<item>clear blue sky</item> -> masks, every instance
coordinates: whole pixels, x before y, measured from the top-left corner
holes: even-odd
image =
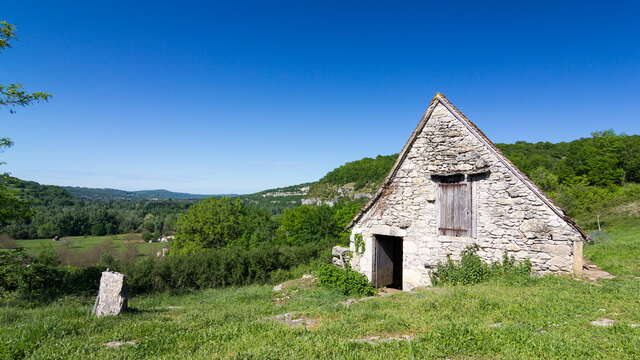
[[[242,193],[315,180],[346,161],[399,151],[435,92],[443,92],[496,142],[531,141],[562,141],[588,136],[592,131],[612,128],[619,132],[638,133],[640,126],[640,7],[638,1],[528,1],[469,1],[369,2],[335,1],[55,1],[2,0],[0,18],[16,24],[20,40],[0,55],[0,83],[22,82],[28,90],[45,90],[55,95],[50,103],[19,109],[17,114],[1,113],[0,136],[10,136],[17,145],[0,156],[8,164],[2,168],[18,177],[49,184],[120,188],[129,190],[162,188],[195,193]]]

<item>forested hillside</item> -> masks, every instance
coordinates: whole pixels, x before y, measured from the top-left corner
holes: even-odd
[[[316,183],[311,186],[308,197],[324,199],[334,199],[346,194],[353,196],[360,193],[372,193],[379,187],[393,165],[397,158],[397,154],[391,155],[379,155],[375,158],[365,158],[347,163],[329,172]]]
[[[43,238],[56,236],[105,235],[124,233],[130,232],[161,233],[171,232],[174,228],[178,215],[189,207],[195,200],[132,200],[118,201],[84,200],[73,197],[65,188],[51,185],[44,185],[31,181],[24,181],[15,177],[5,176],[0,181],[9,188],[18,192],[20,198],[29,202],[33,213],[32,219],[20,219],[12,221],[0,230],[17,239]]]
[[[615,134],[613,130],[594,132],[590,138],[583,138],[569,142],[552,143],[544,142],[531,143],[520,141],[513,144],[497,144],[501,151],[534,181],[542,189],[572,216],[576,217],[581,224],[587,227],[595,227],[596,215],[601,215],[602,221],[623,216],[640,216],[640,135]],[[311,187],[309,197],[337,200],[344,194],[344,188],[354,193],[373,193],[385,178],[397,158],[396,154],[349,162],[331,171]],[[627,204],[625,209],[621,204]]]
[[[128,191],[106,188],[103,189],[97,188],[75,187],[67,186],[63,187],[73,198],[84,200],[104,200],[108,201],[129,200],[187,200],[200,199],[212,196],[226,196],[224,195],[208,195],[173,192],[166,190],[152,190]],[[232,194],[227,195],[231,196]]]
[[[265,190],[257,193],[244,195],[237,195],[237,197],[247,203],[264,209],[268,211],[273,215],[281,213],[285,209],[298,206],[301,204],[301,200],[308,194],[310,186],[314,183],[306,183],[284,187]]]
[[[511,144],[496,144],[510,159],[567,212],[588,228],[596,228],[597,215],[603,223],[615,218],[640,216],[640,135],[618,135],[611,131],[595,132],[591,137],[560,143],[540,142],[536,143],[518,142]],[[156,235],[174,232],[178,216],[198,200],[189,198],[205,196],[164,191],[146,191],[130,192],[108,189],[66,188],[40,184],[11,177],[4,177],[3,182],[20,193],[23,199],[29,200],[35,213],[30,221],[16,220],[1,229],[15,238],[50,237],[56,235],[100,235],[130,232],[142,232]],[[329,172],[317,182],[267,190],[249,195],[232,195],[245,203],[265,210],[272,215],[278,215],[286,209],[300,206],[302,199],[317,198],[336,202],[347,200],[362,204],[380,185],[397,158],[397,153],[349,162]],[[161,200],[168,197],[174,200]]]

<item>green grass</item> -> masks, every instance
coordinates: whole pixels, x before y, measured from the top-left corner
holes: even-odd
[[[156,251],[168,244],[164,243],[147,243],[142,240],[141,234],[131,233],[133,234],[126,234],[99,236],[83,236],[65,237],[56,242],[49,239],[40,239],[16,240],[17,246],[22,247],[31,255],[35,255],[49,247],[55,248],[65,246],[69,241],[69,247],[74,250],[80,251],[84,251],[101,244],[107,241],[111,241],[114,249],[123,250],[126,242],[132,242],[138,250],[144,253],[149,253],[152,251]]]
[[[626,276],[640,276],[640,223],[636,221],[619,224],[610,229],[606,229],[612,239],[585,247],[585,256],[605,270],[617,275]]]
[[[88,315],[93,299],[67,298],[45,306],[22,308],[9,305],[7,300],[0,310],[0,346],[31,359],[138,359],[142,358],[191,359],[231,358],[242,359],[499,359],[640,359],[640,329],[628,326],[640,323],[640,279],[636,278],[639,225],[627,225],[613,230],[611,243],[587,247],[586,252],[593,261],[619,275],[616,279],[587,283],[565,277],[551,276],[535,280],[531,285],[510,287],[493,283],[470,286],[435,288],[378,298],[346,307],[340,303],[346,297],[328,290],[304,289],[290,292],[291,297],[280,306],[274,299],[275,293],[267,286],[203,290],[179,295],[161,294],[131,298],[130,305],[135,311],[116,317],[97,319]],[[316,329],[289,328],[268,318],[287,312],[295,312],[321,321]],[[375,344],[355,343],[351,340],[372,335],[413,335],[415,340]],[[116,340],[137,340],[138,344],[109,349],[101,344]],[[616,320],[615,326],[604,328],[591,326],[589,322],[604,317]]]

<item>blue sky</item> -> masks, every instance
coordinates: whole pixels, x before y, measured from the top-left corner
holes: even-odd
[[[529,2],[507,1],[466,2],[422,1],[418,2],[378,1],[229,1],[51,1],[3,0],[0,18],[17,25],[20,40],[0,55],[0,83],[20,82],[29,90],[45,90],[55,95],[49,103],[18,109],[17,114],[0,113],[0,136],[10,136],[17,145],[0,156],[9,163],[2,168],[16,176],[48,184],[118,188],[130,190],[163,188],[194,193],[243,193],[315,180],[346,161],[399,151],[435,92],[443,92],[495,142],[532,141],[563,141],[588,136],[593,131],[612,128],[619,132],[640,133],[640,5],[636,2]]]

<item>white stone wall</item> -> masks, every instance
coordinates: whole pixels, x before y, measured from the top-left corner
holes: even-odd
[[[519,260],[530,259],[535,271],[541,273],[571,272],[573,263],[573,243],[583,241],[580,233],[561,218],[500,160],[488,146],[470,132],[465,124],[453,116],[445,106],[439,103],[411,148],[389,187],[377,202],[362,217],[353,227],[352,234],[361,234],[365,242],[365,253],[356,255],[353,235],[351,245],[354,256],[352,266],[372,279],[374,234],[403,237],[403,289],[408,290],[414,287],[430,285],[430,271],[439,263],[445,261],[448,255],[457,260],[463,248],[474,243],[480,246],[479,256],[488,261],[499,261],[505,252]],[[431,179],[432,175],[463,173],[478,173],[488,171],[487,175],[472,183],[473,203],[473,213],[476,231],[473,237],[440,236],[438,232],[438,215],[437,184]]]

